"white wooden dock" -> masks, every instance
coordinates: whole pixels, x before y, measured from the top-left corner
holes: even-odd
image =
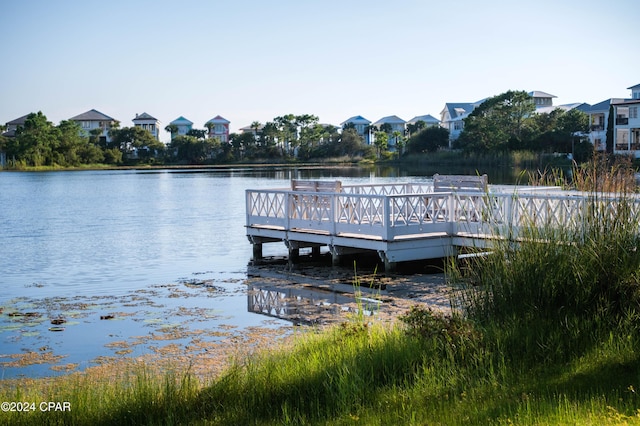
[[[496,238],[518,239],[523,226],[535,226],[580,227],[588,207],[593,201],[593,194],[562,190],[554,187],[508,186],[486,185],[486,177],[483,185],[450,185],[434,183],[400,183],[353,185],[343,185],[338,181],[292,181],[292,188],[280,189],[246,190],[246,233],[254,248],[254,259],[262,258],[262,244],[284,241],[289,250],[290,259],[296,260],[300,248],[310,247],[317,252],[324,246],[328,248],[336,264],[342,255],[362,251],[376,251],[389,271],[399,262],[456,256],[467,247],[488,248]],[[619,199],[616,194],[599,194],[598,201],[608,208],[615,209]],[[640,212],[640,198],[633,196],[631,206],[636,212]]]

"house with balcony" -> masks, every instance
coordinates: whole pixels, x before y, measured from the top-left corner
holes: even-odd
[[[621,154],[632,155],[636,158],[640,158],[640,119],[638,113],[640,106],[640,98],[629,100],[622,102],[613,104],[613,109],[615,117],[613,137],[614,151],[615,154]]]
[[[159,136],[160,128],[160,121],[154,117],[145,112],[141,114],[136,114],[135,118],[132,121],[135,127],[139,127],[147,131],[153,135],[155,139],[160,140]]]
[[[394,152],[399,138],[405,136],[405,131],[406,121],[395,115],[387,116],[380,119],[372,124],[380,131],[385,131],[388,135],[388,151]]]
[[[206,122],[205,126],[208,130],[208,138],[216,138],[219,142],[224,143],[229,142],[229,127],[230,121],[224,118],[219,115]]]
[[[363,139],[365,144],[371,145],[372,138],[370,124],[371,126],[371,121],[359,115],[351,117],[340,124],[343,129],[346,127],[353,126],[359,136],[360,135]]]
[[[171,132],[171,140],[178,136],[185,136],[193,127],[193,122],[187,119],[181,116],[169,123],[169,127],[174,129]]]
[[[110,143],[110,137],[109,133],[112,128],[117,127],[119,121],[94,109],[88,111],[71,118],[68,120],[77,122],[81,129],[81,135],[88,137],[95,133],[99,138],[100,143]]]
[[[578,107],[582,111],[589,117],[589,132],[588,137],[595,150],[600,151],[606,151],[606,134],[609,117],[610,105],[617,103],[623,102],[626,100],[622,98],[611,98],[587,107]]]

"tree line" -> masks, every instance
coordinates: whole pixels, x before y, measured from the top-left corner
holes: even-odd
[[[449,148],[449,130],[439,126],[428,126],[422,121],[408,124],[404,132],[392,131],[391,125],[371,126],[364,131],[374,139],[369,146],[351,123],[341,129],[331,125],[320,124],[317,116],[309,114],[279,116],[263,124],[254,120],[250,132],[232,133],[225,142],[207,136],[207,129],[193,129],[185,135],[176,136],[166,145],[158,140],[148,131],[139,127],[119,127],[119,123],[109,130],[109,138],[103,138],[103,129],[94,129],[87,134],[82,132],[78,123],[70,120],[61,121],[57,126],[50,122],[42,112],[28,114],[24,125],[17,129],[14,137],[0,137],[0,151],[4,151],[10,167],[45,166],[71,167],[86,164],[109,164],[116,165],[142,163],[171,164],[212,164],[242,161],[285,160],[295,159],[302,161],[331,158],[370,159],[400,158],[405,155],[429,153]],[[573,152],[576,159],[588,157],[594,148],[584,138],[590,128],[587,114],[575,109],[567,111],[556,109],[548,113],[535,113],[535,106],[530,95],[522,91],[509,91],[483,101],[464,121],[464,129],[452,147],[467,152],[497,152],[515,150],[562,152]],[[165,130],[175,135],[176,127],[170,124]]]

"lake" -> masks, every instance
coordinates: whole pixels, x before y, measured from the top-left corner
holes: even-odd
[[[198,339],[220,340],[229,336],[225,331],[232,327],[239,332],[252,327],[281,328],[290,326],[290,322],[248,311],[246,280],[252,249],[245,235],[245,189],[288,187],[290,179],[337,179],[350,183],[427,180],[430,176],[410,176],[398,169],[344,167],[326,168],[248,167],[250,168],[37,172],[0,172],[0,378],[23,376],[37,377],[85,368],[104,358],[141,355],[158,348],[157,336],[180,330],[199,333]],[[264,250],[265,256],[284,256],[288,252],[283,244],[267,244]],[[193,337],[184,334],[173,339],[182,344],[193,342]]]

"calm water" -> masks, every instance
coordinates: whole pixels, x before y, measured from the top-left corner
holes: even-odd
[[[158,327],[176,326],[191,327],[191,323],[178,317],[186,309],[197,310],[198,327],[216,328],[224,324],[240,327],[264,326],[279,327],[289,323],[247,311],[247,296],[244,282],[252,252],[244,230],[245,188],[288,187],[291,178],[335,178],[347,182],[408,181],[406,174],[396,169],[368,170],[355,168],[249,169],[225,170],[99,171],[20,173],[0,172],[0,311],[0,377],[50,375],[49,365],[12,366],[10,355],[37,351],[65,356],[57,364],[76,363],[83,369],[97,356],[117,353],[105,345],[137,335],[158,332]],[[283,244],[265,244],[264,255],[283,255],[287,252]],[[64,332],[51,332],[51,318],[67,318]],[[98,317],[114,313],[119,321],[100,321]],[[134,355],[144,353],[152,344],[137,346]],[[27,312],[33,316],[17,316],[12,314]],[[423,180],[427,177],[412,177],[411,180]],[[207,286],[187,286],[196,282]]]

